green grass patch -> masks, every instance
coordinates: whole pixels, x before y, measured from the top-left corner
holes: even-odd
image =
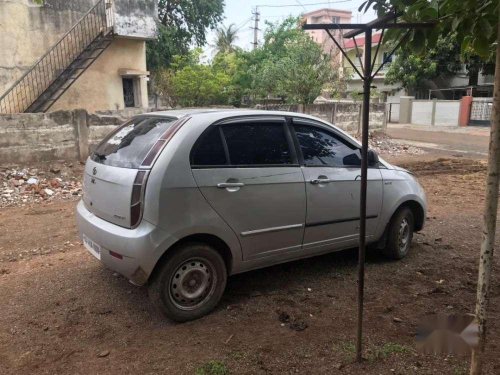
[[[402,354],[409,353],[410,349],[403,345],[396,343],[389,342],[384,344],[381,346],[376,346],[368,349],[367,352],[368,356],[368,360],[373,360],[384,359],[394,354]]]
[[[208,362],[202,366],[196,369],[195,374],[196,375],[227,375],[229,374],[229,370],[227,367],[223,362],[215,360],[213,360]]]

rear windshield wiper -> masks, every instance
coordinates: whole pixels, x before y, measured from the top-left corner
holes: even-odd
[[[102,161],[106,160],[106,155],[96,152],[93,153],[93,154],[98,160]]]

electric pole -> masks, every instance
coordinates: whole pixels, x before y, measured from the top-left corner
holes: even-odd
[[[253,49],[256,49],[258,45],[258,33],[259,29],[258,26],[260,18],[259,19],[260,14],[257,6],[256,6],[254,11],[252,11],[252,14],[254,18],[254,27],[252,28],[254,32]]]

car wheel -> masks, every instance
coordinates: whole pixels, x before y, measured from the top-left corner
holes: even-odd
[[[414,217],[412,212],[408,207],[404,207],[395,213],[389,225],[386,246],[383,250],[383,253],[388,257],[392,259],[401,259],[406,256],[410,248],[413,236],[414,228]]]
[[[161,266],[149,286],[149,295],[151,300],[162,312],[169,319],[179,322],[183,322],[197,319],[211,312],[218,303],[225,289],[227,277],[225,262],[219,253],[210,246],[199,243],[188,243],[176,249],[172,253]]]

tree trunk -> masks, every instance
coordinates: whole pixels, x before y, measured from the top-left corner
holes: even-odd
[[[486,340],[487,307],[489,300],[489,292],[495,240],[499,187],[500,157],[500,42],[500,22],[499,22],[497,38],[495,75],[494,96],[489,149],[488,167],[486,191],[485,206],[483,218],[483,231],[479,264],[479,272],[477,289],[476,314],[476,319],[479,326],[479,344],[472,354],[470,374],[475,375],[481,374]]]

